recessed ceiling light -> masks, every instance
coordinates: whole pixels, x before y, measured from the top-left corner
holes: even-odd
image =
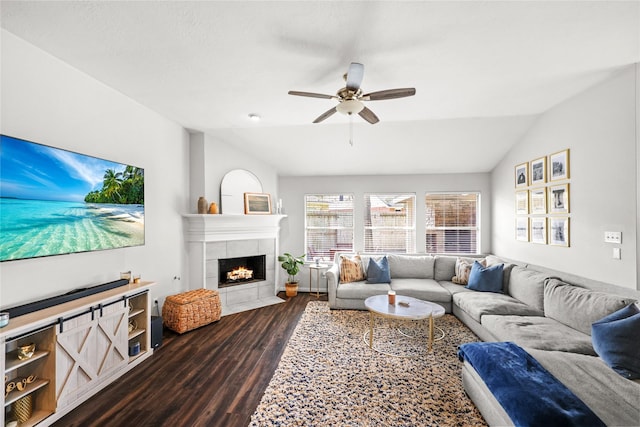
[[[249,119],[255,122],[257,122],[261,120],[261,117],[257,114],[252,113],[248,115]]]

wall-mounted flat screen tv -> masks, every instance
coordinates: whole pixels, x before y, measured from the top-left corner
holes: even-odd
[[[144,170],[138,167],[106,160],[0,134],[0,262],[39,257],[144,245],[145,239],[144,212]]]

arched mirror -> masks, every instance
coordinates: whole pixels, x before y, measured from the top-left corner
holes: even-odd
[[[221,183],[220,196],[221,194],[221,212],[224,214],[244,214],[244,193],[262,193],[263,189],[260,181],[252,172],[242,169],[235,169],[225,174]]]

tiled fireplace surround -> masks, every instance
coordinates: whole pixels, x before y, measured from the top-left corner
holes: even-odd
[[[279,224],[284,215],[203,215],[189,214],[184,216],[185,222],[185,234],[189,251],[189,260],[190,288],[202,287],[208,289],[216,289],[221,293],[222,316],[282,302],[276,295],[276,285],[280,270],[277,263]],[[266,280],[218,288],[219,273],[218,268],[218,259],[252,256],[256,255],[266,255]]]

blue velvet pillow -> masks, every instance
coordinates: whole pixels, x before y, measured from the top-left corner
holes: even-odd
[[[369,264],[367,270],[367,278],[366,283],[374,284],[377,283],[389,283],[391,282],[389,266],[387,257],[383,256],[378,262],[373,258],[369,258]]]
[[[627,379],[640,379],[640,310],[636,304],[630,304],[592,324],[592,341],[595,352],[615,371]]]
[[[488,292],[502,293],[503,281],[503,264],[496,264],[489,267],[484,267],[477,261],[475,260],[470,272],[468,282],[466,288],[477,291]]]

